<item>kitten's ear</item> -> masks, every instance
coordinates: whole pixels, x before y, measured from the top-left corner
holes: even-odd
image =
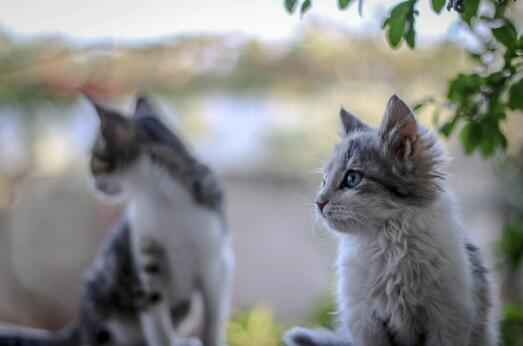
[[[155,116],[156,114],[154,107],[148,98],[144,95],[138,95],[136,99],[135,113],[133,114],[136,116]]]
[[[368,127],[367,125],[362,122],[355,116],[341,107],[340,110],[340,116],[345,134],[348,134],[353,131],[367,129]]]
[[[103,136],[106,140],[118,145],[126,145],[132,142],[136,135],[136,131],[132,123],[129,119],[117,112],[99,104],[91,98],[89,98],[95,109],[100,120],[100,129]]]
[[[383,120],[379,130],[380,139],[383,145],[389,153],[399,158],[407,158],[412,154],[413,146],[417,137],[417,123],[414,114],[404,101],[400,99],[397,95],[393,95],[388,102]]]

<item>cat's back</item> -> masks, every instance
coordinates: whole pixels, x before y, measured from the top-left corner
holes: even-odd
[[[162,237],[166,238],[175,235],[185,238],[202,233],[213,233],[224,230],[222,209],[211,207],[199,201],[198,189],[196,188],[205,177],[188,181],[181,181],[172,176],[166,168],[153,163],[147,158],[143,158],[138,164],[136,171],[130,178],[130,185],[134,187],[128,208],[128,215],[131,222],[139,231],[153,232],[160,232]],[[143,187],[138,183],[134,184],[133,180],[139,182],[147,179],[153,183]]]

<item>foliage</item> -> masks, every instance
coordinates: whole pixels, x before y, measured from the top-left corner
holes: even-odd
[[[515,270],[521,265],[523,258],[523,222],[516,222],[511,224],[507,225],[503,231],[502,238],[500,243],[500,247],[503,253],[507,260],[510,270]]]
[[[388,28],[388,33],[387,37],[389,42],[392,47],[397,47],[403,38],[410,48],[415,47],[415,17],[418,13],[415,8],[416,0],[407,0],[401,2],[392,8],[388,17],[383,21],[383,28]]]
[[[42,79],[38,80],[33,80],[32,76],[37,74],[42,75],[41,71],[32,64],[36,61],[40,61],[44,64],[49,57],[44,55],[44,49],[55,48],[61,56],[67,52],[53,40],[42,40],[35,42],[16,44],[10,40],[7,36],[0,34],[0,105],[13,104],[21,106],[30,111],[41,104],[51,100],[55,102],[59,105],[64,104],[71,100],[71,95],[66,93],[61,92],[44,84]]]
[[[516,304],[511,304],[505,307],[504,316],[501,322],[501,337],[503,345],[519,346],[523,346],[523,304],[518,305]]]
[[[253,346],[278,346],[283,345],[281,341],[281,336],[285,328],[280,324],[276,322],[270,309],[265,306],[256,306],[251,309],[244,312],[234,314],[227,328],[227,337],[229,346],[242,346],[246,345]]]
[[[468,52],[477,62],[481,71],[472,73],[460,73],[449,81],[446,99],[453,107],[453,116],[441,126],[441,132],[448,137],[460,122],[464,124],[459,134],[467,154],[477,150],[485,157],[492,155],[498,149],[507,148],[507,141],[502,129],[502,125],[509,110],[523,110],[523,73],[522,75],[523,37],[517,31],[513,23],[505,16],[508,0],[483,0],[485,7],[492,10],[480,12],[480,0],[448,0],[447,8],[458,12],[463,24],[478,41],[479,49]],[[392,7],[382,25],[386,31],[389,44],[395,49],[404,41],[409,47],[414,48],[416,44],[416,17],[418,13],[416,6],[419,0],[403,0]],[[431,0],[431,6],[435,13],[441,13],[447,0]],[[296,9],[297,0],[287,0],[290,6],[286,8],[292,13]],[[351,1],[338,0],[339,9],[346,9]],[[482,28],[488,28],[490,34],[485,36],[480,34]]]
[[[275,321],[270,309],[264,306],[256,306],[251,309],[234,314],[228,326],[227,333],[227,337],[229,345],[234,346],[283,346],[281,339],[282,334],[286,327],[282,324]],[[519,304],[508,304],[504,310],[500,325],[500,330],[502,345],[519,346],[523,346],[523,305]],[[317,307],[310,317],[305,323],[310,326],[321,326],[327,328],[333,328],[333,313],[335,310],[335,305],[332,298],[320,300]]]
[[[270,307],[259,305],[244,311],[235,313],[229,322],[227,330],[227,341],[230,346],[283,346],[281,339],[284,331],[289,327],[275,320]],[[333,313],[335,310],[335,304],[333,298],[328,298],[319,300],[315,309],[305,323],[311,326],[322,326],[326,328],[333,328]]]
[[[57,41],[52,44],[44,45],[37,40],[24,42],[14,41],[0,42],[0,104],[7,105],[43,104],[50,99],[57,100],[76,93],[78,88],[89,88],[107,99],[114,99],[131,94],[137,89],[148,90],[181,98],[219,90],[241,93],[259,92],[263,90],[291,91],[301,99],[307,98],[303,93],[314,93],[336,87],[339,80],[365,81],[382,78],[385,72],[389,78],[401,87],[406,85],[404,74],[410,73],[430,82],[440,90],[444,81],[442,77],[454,73],[459,66],[450,65],[441,68],[437,76],[425,67],[446,59],[457,59],[459,55],[455,46],[448,44],[441,44],[426,50],[427,54],[415,55],[408,52],[387,53],[379,44],[368,38],[355,38],[343,33],[328,36],[332,29],[326,24],[312,23],[300,32],[298,39],[291,45],[260,42],[256,40],[239,40],[232,43],[228,36],[198,37],[180,37],[139,47],[124,45],[118,47],[118,54],[101,54],[107,49],[102,43],[80,48]],[[342,40],[351,40],[351,45],[342,45]],[[376,68],[363,68],[368,65]]]

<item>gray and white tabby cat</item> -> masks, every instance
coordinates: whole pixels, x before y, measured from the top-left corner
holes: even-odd
[[[91,169],[96,189],[115,202],[126,202],[126,211],[104,244],[84,280],[80,315],[77,324],[57,333],[41,334],[22,334],[0,329],[0,345],[121,345],[180,346],[192,345],[217,346],[224,345],[224,330],[228,315],[233,267],[233,258],[223,210],[223,192],[218,180],[211,170],[194,158],[178,138],[158,119],[152,106],[144,97],[137,100],[134,117],[127,117],[94,103],[100,119],[100,133],[92,149]],[[177,335],[176,326],[187,314],[196,293],[202,297],[204,314],[201,342],[193,338],[183,339]]]
[[[497,328],[487,273],[480,260],[478,249],[467,241],[458,218],[454,201],[443,169],[446,159],[436,137],[418,124],[413,113],[403,101],[394,95],[389,100],[382,123],[378,129],[371,128],[343,109],[341,115],[344,128],[343,138],[325,168],[324,180],[316,199],[318,215],[339,237],[337,306],[339,311],[339,326],[336,331],[312,330],[296,327],[286,333],[284,339],[288,346],[493,346],[497,345]]]

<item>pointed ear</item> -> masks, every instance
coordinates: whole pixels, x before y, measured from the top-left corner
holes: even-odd
[[[99,104],[91,98],[89,98],[95,109],[100,120],[100,130],[104,138],[108,141],[118,145],[126,145],[130,143],[134,140],[136,133],[135,129],[131,121],[116,111],[107,108]]]
[[[139,95],[136,99],[135,113],[133,114],[136,116],[144,116],[146,115],[151,116],[155,116],[156,114],[154,107],[147,97],[143,95]]]
[[[340,116],[345,134],[348,134],[354,131],[366,129],[368,128],[368,126],[362,122],[355,116],[341,107],[340,110]]]
[[[389,100],[387,105],[382,123],[379,130],[380,139],[385,149],[391,154],[399,158],[407,158],[412,154],[413,146],[417,137],[417,123],[414,114],[404,101],[400,99],[397,95],[393,95]]]

